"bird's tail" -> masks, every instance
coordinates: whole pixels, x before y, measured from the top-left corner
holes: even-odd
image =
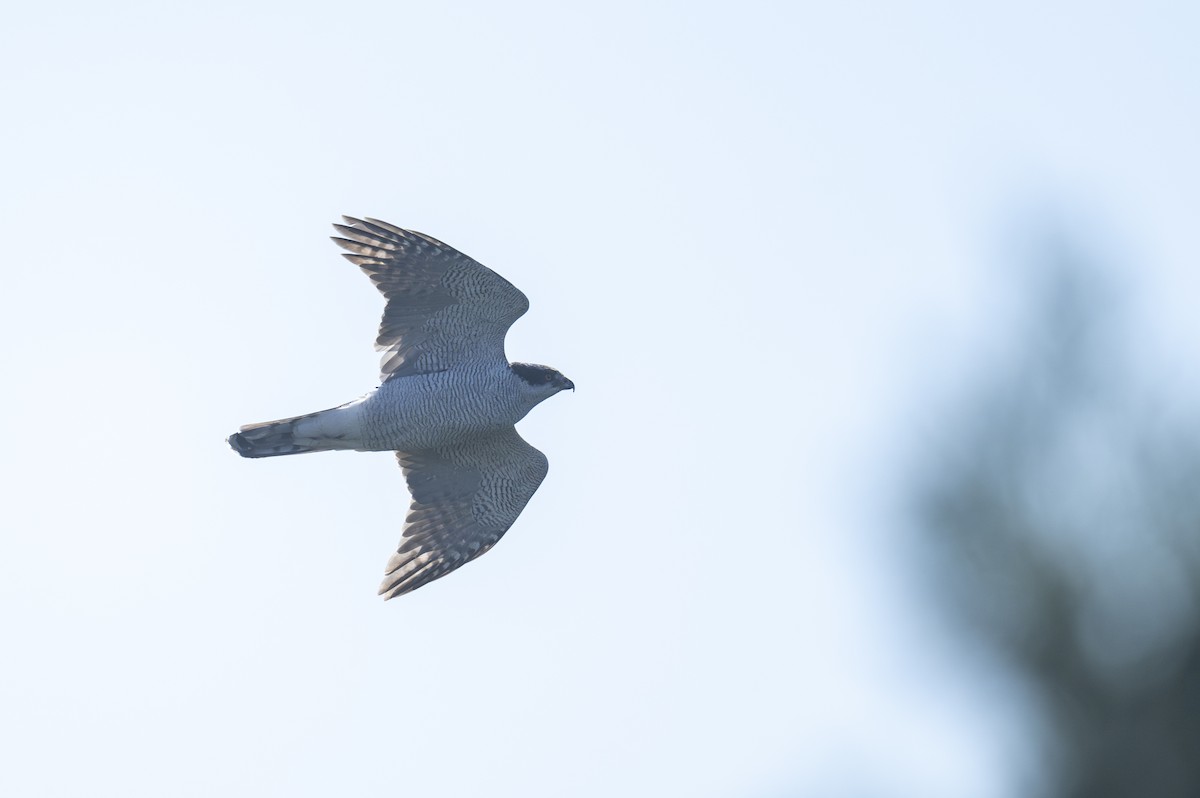
[[[226,441],[242,457],[257,458],[297,454],[318,451],[359,448],[361,437],[359,433],[357,406],[353,403],[345,406],[280,420],[244,425]]]

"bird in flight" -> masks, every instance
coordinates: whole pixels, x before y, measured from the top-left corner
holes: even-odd
[[[399,546],[389,560],[379,594],[389,599],[426,585],[488,551],[513,524],[547,474],[547,457],[520,437],[514,425],[542,401],[575,384],[550,366],[509,362],[504,351],[505,332],[529,308],[526,296],[501,276],[435,238],[373,219],[344,218],[333,241],[348,252],[342,255],[363,270],[387,300],[375,347],[382,352],[381,385],[365,396],[338,407],[295,417],[243,426],[227,442],[242,457],[257,458],[330,450],[395,451],[412,498]]]

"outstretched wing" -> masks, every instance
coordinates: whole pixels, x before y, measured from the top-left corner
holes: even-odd
[[[389,599],[413,590],[443,576],[490,549],[513,524],[543,480],[549,467],[545,456],[522,439],[511,426],[503,431],[450,447],[414,453],[396,452],[413,498],[399,550],[389,559],[379,593]]]
[[[333,226],[346,237],[333,237],[334,242],[350,252],[343,255],[365,272],[387,300],[375,348],[382,351],[381,381],[396,376],[442,371],[465,359],[504,359],[504,337],[511,324],[528,310],[528,301],[524,294],[498,274],[436,239],[377,220],[343,217],[347,224]]]

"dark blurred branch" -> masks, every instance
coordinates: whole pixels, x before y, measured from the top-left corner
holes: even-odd
[[[1093,798],[1138,796],[1192,798],[1200,793],[1200,440],[1191,427],[1179,428],[1141,394],[1122,354],[1119,304],[1111,287],[1065,248],[1057,246],[1024,327],[1019,350],[1010,365],[988,375],[991,382],[942,437],[954,443],[932,452],[917,498],[918,520],[928,535],[941,606],[1033,690],[1040,704],[1042,739],[1051,742],[1053,772],[1046,780],[1055,795]]]

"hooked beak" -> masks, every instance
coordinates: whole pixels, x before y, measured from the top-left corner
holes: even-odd
[[[569,379],[564,377],[560,383],[561,389],[569,389],[575,392],[575,384]]]

